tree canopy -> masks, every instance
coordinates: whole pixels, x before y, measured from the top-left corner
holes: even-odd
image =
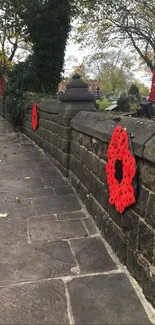
[[[36,77],[33,91],[34,90],[38,92],[55,93],[59,82],[61,78],[61,73],[63,69],[65,48],[68,34],[70,29],[70,23],[72,6],[68,0],[19,0],[0,0],[0,8],[3,8],[1,15],[0,33],[2,41],[1,47],[3,52],[6,53],[7,49],[7,45],[10,41],[11,47],[11,53],[9,58],[10,62],[13,58],[22,39],[25,45],[31,44],[31,58],[28,65],[31,71],[32,69]]]
[[[77,1],[75,0],[77,8],[77,15],[79,19],[77,40],[80,42],[84,41],[89,42],[95,46],[97,46],[102,49],[104,45],[108,45],[122,43],[126,46],[132,46],[151,70],[154,68],[155,46],[155,0],[105,0],[89,0]]]
[[[108,51],[105,51],[92,55],[86,59],[85,63],[90,74],[94,76],[94,78],[98,80],[100,87],[100,88],[104,93],[105,94],[109,93],[110,94],[122,91],[126,89],[129,85],[130,84],[133,77],[133,67],[134,63],[132,57],[128,56],[124,52],[120,50],[116,51],[112,49]]]

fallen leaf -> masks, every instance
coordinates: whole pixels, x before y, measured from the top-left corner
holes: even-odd
[[[30,180],[32,178],[30,177],[25,177],[25,180]]]
[[[0,218],[4,218],[8,217],[8,214],[6,213],[0,213]]]

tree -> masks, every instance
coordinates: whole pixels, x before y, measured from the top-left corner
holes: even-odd
[[[142,96],[148,96],[150,91],[149,92],[149,88],[147,87],[141,82],[137,80],[134,80],[133,84],[139,89],[139,94]]]
[[[80,74],[81,77],[83,81],[88,82],[89,80],[88,72],[87,70],[87,66],[83,63],[79,64],[81,65],[76,66],[73,70],[73,71],[70,76],[70,80],[71,79],[73,75],[77,73]]]
[[[56,93],[58,85],[61,79],[61,73],[63,69],[64,59],[64,55],[66,44],[68,34],[70,29],[71,9],[70,4],[68,0],[54,0],[38,1],[40,0],[31,1],[27,0],[28,4],[25,8],[20,14],[23,20],[25,25],[27,26],[25,34],[26,41],[32,42],[32,47],[33,53],[32,57],[34,66],[36,70],[36,74],[38,82],[38,92],[43,92],[50,93],[48,92]]]
[[[111,51],[97,53],[90,57],[86,60],[89,67],[89,72],[94,75],[95,79],[97,79],[99,82],[100,87],[101,91],[107,94],[119,92],[123,90],[125,91],[131,81],[133,74],[132,76],[133,63],[132,59],[123,52],[121,51],[109,50]]]
[[[14,59],[18,49],[20,48],[24,49],[31,48],[28,46],[30,45],[25,43],[24,37],[25,27],[22,23],[22,21],[18,13],[18,11],[14,4],[12,0],[0,0],[0,49],[4,56],[4,58],[7,54],[8,59],[11,63]]]
[[[93,42],[94,39],[98,46],[103,48],[103,44],[112,44],[122,42],[126,45],[132,46],[151,70],[152,71],[154,67],[155,49],[155,0],[116,0],[85,0],[81,1],[76,1],[77,9],[77,15],[80,15],[80,22],[78,28],[79,36],[78,41],[84,40]]]

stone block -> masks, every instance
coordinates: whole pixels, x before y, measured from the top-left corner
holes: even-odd
[[[111,114],[107,114],[96,112],[80,112],[71,120],[71,127],[77,131],[98,139],[104,142],[109,142],[111,138],[114,128],[118,125],[122,126],[123,128],[127,128],[128,133],[132,135],[132,141],[135,154],[139,157],[143,157],[143,149],[145,144],[154,134],[155,122],[150,120],[144,120],[136,119],[132,117],[120,116],[118,121],[115,116]],[[143,132],[145,128],[148,132]]]
[[[45,112],[49,114],[58,114],[59,110],[59,101],[57,100],[50,99],[48,100],[42,100],[39,104],[39,111]]]
[[[127,257],[126,264],[129,271],[133,277],[137,280],[140,285],[142,285],[142,276],[143,268],[141,264],[139,262],[140,256],[140,252],[136,251],[138,250],[133,250],[132,248],[128,246],[127,249]]]
[[[100,230],[101,230],[102,224],[102,220],[106,218],[107,214],[107,213],[102,207],[98,205],[96,199],[95,201],[94,197],[92,197],[92,208],[91,213],[94,220],[96,224],[99,229]]]
[[[107,161],[105,160],[107,160],[107,156],[108,144],[102,141],[95,138],[92,138],[92,143],[93,151],[99,158],[100,159]]]
[[[142,288],[144,293],[146,297],[152,304],[155,308],[155,270],[153,265],[150,265],[140,252],[128,249],[127,252],[127,267],[131,274],[138,282]]]
[[[53,133],[54,133],[58,134],[61,138],[69,140],[71,135],[70,133],[70,129],[69,127],[65,127],[54,122],[45,120],[41,120],[39,126],[45,129],[49,130]]]
[[[147,206],[149,195],[149,191],[147,190],[143,187],[141,185],[138,180],[138,196],[136,202],[137,203],[133,206],[133,210],[137,213],[138,213],[143,219],[145,215],[145,211]]]
[[[92,184],[91,192],[95,199],[99,202],[102,207],[106,209],[107,207],[107,205],[109,201],[109,193],[107,189],[104,184],[99,181],[96,177],[92,175],[92,180],[91,184]]]
[[[143,165],[141,167],[141,174],[142,182],[145,186],[147,188],[155,192],[155,165],[149,162],[145,161],[144,161]]]
[[[104,217],[102,220],[102,226],[101,230],[103,235],[107,241],[113,249],[121,261],[122,262],[125,264],[126,262],[126,255],[127,243],[127,239],[126,237],[118,226],[110,219],[108,215],[104,215]]]
[[[48,120],[55,122],[55,123],[59,123],[59,121],[58,114],[53,114],[46,112],[40,111],[39,109],[39,117],[40,121],[43,119],[47,120],[50,121]]]
[[[118,212],[117,211],[114,205],[112,205],[109,203],[109,199],[107,202],[107,206],[106,210],[108,213],[110,217],[115,223],[116,224],[121,228],[121,214]]]
[[[147,223],[153,227],[154,230],[155,228],[155,194],[150,194],[150,195],[147,206],[146,207],[146,212],[145,219]]]
[[[76,191],[78,193],[79,193],[79,189],[80,181],[70,169],[69,172],[69,179],[72,185]]]
[[[150,263],[153,263],[154,244],[154,230],[148,227],[144,222],[140,221],[139,225],[138,238],[138,248],[141,253],[145,256]]]
[[[82,165],[79,160],[77,160],[74,156],[70,155],[70,159],[69,166],[70,170],[72,171],[74,175],[76,175],[77,178],[81,179],[82,171],[83,166]]]
[[[138,241],[139,223],[139,216],[130,208],[125,211],[125,213],[123,213],[122,218],[121,226],[124,233],[127,237],[128,241],[128,245],[134,250],[137,249],[138,245]]]
[[[143,157],[147,160],[153,163],[155,163],[155,134],[145,145],[144,151],[143,153]]]
[[[64,152],[61,150],[56,146],[46,140],[45,139],[42,143],[41,147],[43,147],[43,149],[47,152],[56,160],[67,169],[68,169],[69,159],[69,155]]]

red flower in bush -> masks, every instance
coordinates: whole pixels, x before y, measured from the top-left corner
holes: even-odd
[[[38,111],[37,113],[38,107],[37,103],[35,103],[32,108],[32,128],[35,132],[37,130],[38,126]]]
[[[129,139],[126,130],[124,130],[119,126],[117,126],[114,131],[109,145],[108,152],[108,161],[106,165],[107,180],[108,182],[110,195],[109,202],[110,204],[115,205],[116,209],[119,213],[123,213],[126,207],[136,203],[134,188],[132,184],[134,178],[136,173],[136,163],[135,159],[132,154],[132,153],[129,149]]]

